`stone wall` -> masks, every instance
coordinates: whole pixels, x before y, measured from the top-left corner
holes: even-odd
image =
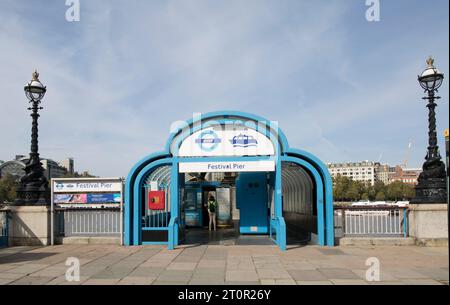
[[[444,246],[448,245],[448,219],[447,204],[409,204],[409,235],[414,238],[417,245],[426,246]]]
[[[7,208],[10,212],[9,231],[9,246],[37,246],[50,245],[50,207],[46,206],[10,206]]]

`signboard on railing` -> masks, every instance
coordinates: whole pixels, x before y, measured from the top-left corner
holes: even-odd
[[[64,232],[65,236],[70,236],[74,234],[94,235],[101,235],[120,234],[121,244],[123,244],[123,178],[51,178],[51,209],[52,217],[50,218],[51,226],[51,244],[53,245],[55,241],[55,229],[60,223],[64,224]],[[62,222],[59,220],[55,227],[55,215],[62,215]],[[71,231],[75,228],[75,233]]]
[[[88,207],[119,204],[122,202],[122,187],[123,183],[121,178],[53,178],[51,182],[52,192],[52,199],[53,203],[63,206]]]

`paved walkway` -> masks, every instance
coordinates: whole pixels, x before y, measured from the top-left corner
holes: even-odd
[[[159,246],[124,247],[108,245],[65,245],[48,247],[16,247],[0,249],[0,284],[209,284],[337,284],[448,284],[449,274],[447,248],[403,247],[347,247],[325,248],[314,246],[291,248],[282,253],[276,246],[220,245],[187,246],[171,251]],[[64,276],[68,267],[64,264],[69,256],[79,258],[81,266],[79,282],[68,282]],[[380,262],[381,282],[366,282],[365,277],[366,271],[369,267],[364,264],[369,257],[377,257]]]

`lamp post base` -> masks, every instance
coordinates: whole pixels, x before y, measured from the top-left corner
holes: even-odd
[[[47,179],[44,175],[44,170],[40,161],[39,160],[39,155],[36,153],[31,153],[29,161],[25,167],[25,174],[20,180],[20,184],[17,190],[17,198],[14,203],[16,205],[23,206],[49,205],[50,201],[50,192]]]
[[[447,203],[447,194],[446,175],[445,164],[441,161],[440,158],[441,157],[432,159],[426,161],[423,166],[423,171],[420,175],[418,179],[418,184],[415,188],[416,195],[411,201],[411,203],[416,204],[426,203],[430,204],[437,203]]]
[[[436,203],[447,203],[447,197],[446,178],[428,178],[428,179],[420,181],[418,185],[415,188],[416,196],[411,201],[412,204],[416,204],[427,203],[431,204]]]
[[[44,205],[48,205],[50,201],[50,192],[48,188],[44,187],[24,186],[26,187],[20,187],[17,191],[17,197],[15,201],[14,200],[14,205],[19,206],[31,206]]]

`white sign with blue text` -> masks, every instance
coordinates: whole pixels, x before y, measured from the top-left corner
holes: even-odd
[[[242,161],[244,162],[236,161],[210,162],[179,162],[179,173],[202,172],[266,172],[275,171],[275,162],[271,160],[264,160],[262,161]]]
[[[181,144],[178,151],[178,156],[188,157],[199,156],[254,156],[265,155],[270,156],[275,154],[275,149],[271,140],[264,134],[256,130],[242,126],[235,126],[219,125],[202,129],[187,137]]]
[[[53,192],[56,193],[79,192],[121,192],[122,186],[122,182],[119,180],[96,180],[95,178],[91,180],[79,180],[75,179],[71,180],[59,180],[53,181]]]

